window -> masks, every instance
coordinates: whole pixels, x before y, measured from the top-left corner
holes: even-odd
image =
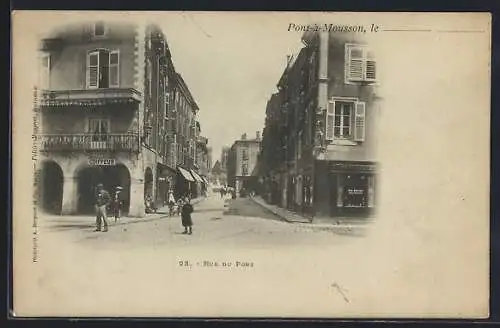
[[[368,47],[360,45],[347,44],[345,49],[345,56],[346,60],[345,64],[345,74],[346,82],[375,82],[377,79],[376,61],[373,53]]]
[[[242,160],[247,160],[249,159],[248,155],[248,151],[247,149],[243,149],[242,152]]]
[[[326,140],[348,140],[362,142],[365,138],[365,103],[353,100],[334,100],[329,103],[326,115]]]
[[[316,63],[316,51],[314,51],[311,55],[309,63],[310,70],[309,75],[309,79],[308,84],[309,82],[309,87],[312,87],[314,84],[316,80],[317,74],[317,68],[318,70]]]
[[[248,176],[248,164],[244,163],[244,165],[243,163],[241,169],[242,171],[242,176]]]
[[[149,93],[149,95],[152,95],[152,87],[153,81],[152,66],[152,62],[148,57],[147,64],[147,77],[148,83],[149,89],[148,87]]]
[[[303,132],[301,131],[300,130],[297,145],[297,159],[301,159],[302,155],[302,146]]]
[[[50,72],[51,66],[50,55],[48,54],[43,54],[40,56],[39,77],[39,87],[42,89],[49,89],[50,87]]]
[[[106,27],[104,23],[102,22],[98,22],[93,25],[94,36],[97,37],[102,37],[106,35]]]
[[[119,87],[119,51],[111,51],[102,49],[94,51],[88,53],[87,60],[87,88],[91,89],[100,88]]]

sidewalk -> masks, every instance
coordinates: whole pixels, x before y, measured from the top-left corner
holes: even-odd
[[[303,228],[307,228],[313,230],[333,230],[337,231],[341,230],[345,232],[352,232],[352,230],[366,227],[373,222],[373,218],[357,219],[359,218],[328,218],[316,217],[309,219],[298,214],[274,205],[269,204],[259,196],[255,196],[253,197],[249,197],[252,201],[279,217],[285,222],[292,223]]]
[[[91,215],[60,215],[44,214],[40,213],[40,217],[43,217],[42,224],[44,226],[55,228],[59,227],[67,229],[94,227],[95,225],[95,216]],[[109,216],[108,219],[110,226],[119,226],[137,223],[141,223],[170,218],[169,214],[168,206],[158,208],[158,212],[147,214],[143,217],[128,217],[126,216],[119,218],[116,223],[113,216]],[[199,197],[191,201],[192,205],[202,203],[206,198],[204,197]],[[176,219],[177,216],[171,217]]]

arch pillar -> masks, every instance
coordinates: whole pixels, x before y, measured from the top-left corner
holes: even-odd
[[[77,209],[77,181],[76,177],[72,176],[66,176],[65,174],[63,182],[63,193],[62,202],[61,215],[65,215],[72,214],[76,213]]]
[[[131,176],[130,187],[130,196],[129,217],[145,217],[144,190],[144,179]]]

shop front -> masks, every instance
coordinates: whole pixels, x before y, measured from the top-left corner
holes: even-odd
[[[315,208],[319,215],[327,215],[335,217],[366,217],[373,214],[375,207],[375,185],[376,175],[374,163],[358,162],[337,162],[331,161],[324,165],[318,165],[316,172],[316,184],[315,197]]]
[[[175,190],[176,174],[175,170],[165,165],[158,163],[157,168],[157,203],[165,205],[167,204],[169,190]]]
[[[186,197],[191,196],[192,190],[195,184],[195,180],[189,170],[179,166],[177,168],[177,175],[175,185],[174,195],[176,199],[182,197]]]
[[[88,164],[76,172],[77,188],[77,213],[84,214],[89,214],[94,213],[95,195],[96,189],[98,184],[102,184],[105,190],[112,194],[121,186],[123,206],[122,210],[124,214],[128,214],[130,203],[130,189],[131,181],[129,169],[125,165],[116,162],[114,158],[104,159],[96,159],[92,158],[88,160]]]
[[[193,187],[191,191],[192,197],[193,198],[199,197],[201,195],[202,189],[203,180],[199,174],[195,171],[194,170],[190,170],[190,172],[194,179]]]

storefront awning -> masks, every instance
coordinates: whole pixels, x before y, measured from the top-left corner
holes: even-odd
[[[182,176],[188,181],[194,182],[195,181],[193,177],[190,173],[190,172],[180,167],[178,167],[178,169]]]
[[[190,171],[192,175],[195,179],[195,180],[199,182],[204,183],[204,182],[200,176],[201,175],[198,175],[195,171],[191,170]]]
[[[204,183],[208,185],[208,181],[206,177],[205,176],[201,176],[202,179]]]

